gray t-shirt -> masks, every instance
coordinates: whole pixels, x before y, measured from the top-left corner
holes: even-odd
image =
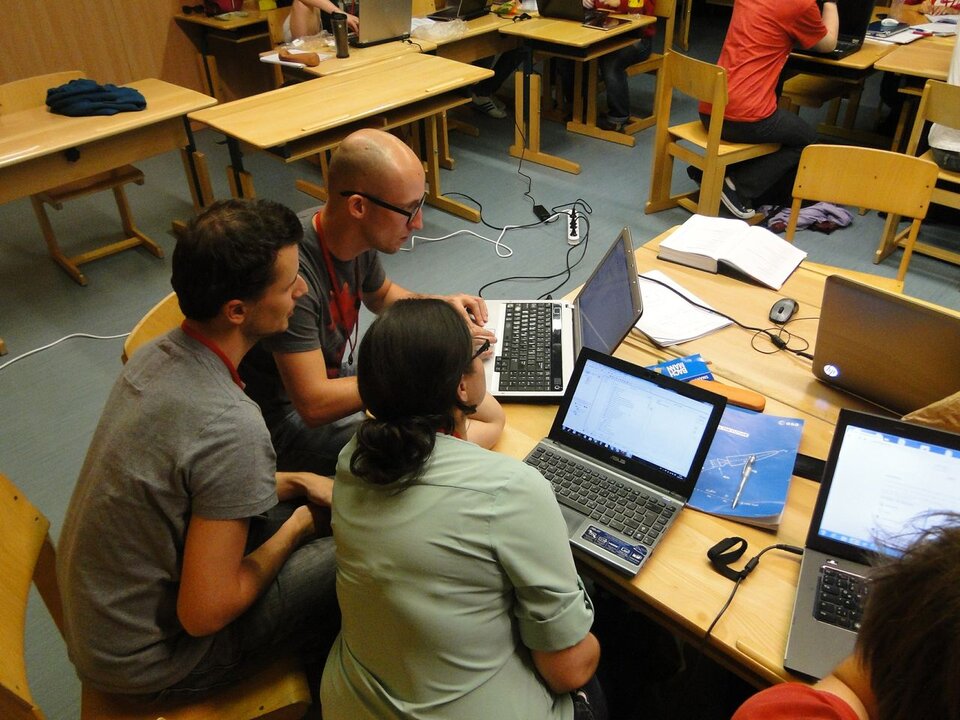
[[[135,352],[113,387],[90,446],[59,537],[57,571],[64,603],[65,631],[69,655],[84,682],[107,692],[150,693],[165,689],[187,675],[207,651],[211,637],[190,637],[177,620],[176,605],[187,527],[192,514],[212,520],[254,517],[276,505],[275,456],[259,409],[233,381],[225,363],[210,350],[178,329]]]
[[[329,377],[337,377],[345,354],[353,351],[350,345],[356,343],[357,314],[359,310],[359,287],[362,292],[373,293],[384,284],[386,276],[376,251],[371,249],[352,260],[344,262],[330,256],[338,287],[332,286],[329,272],[313,221],[313,215],[303,216],[304,236],[299,246],[300,272],[307,286],[307,292],[299,298],[288,328],[285,332],[260,341],[246,356],[240,366],[240,373],[246,385],[246,393],[260,405],[267,425],[272,427],[292,411],[292,404],[284,388],[272,352],[295,353],[322,349]]]
[[[568,720],[574,716],[570,695],[554,695],[536,673],[529,650],[556,651],[575,645],[587,635],[593,621],[593,607],[575,571],[565,524],[550,485],[538,472],[520,461],[441,434],[420,479],[401,491],[373,486],[353,476],[348,467],[357,440],[352,440],[340,454],[334,494],[333,525],[337,564],[337,594],[342,614],[342,630],[329,655],[322,678],[321,693],[324,717],[334,720],[361,718],[490,720]]]

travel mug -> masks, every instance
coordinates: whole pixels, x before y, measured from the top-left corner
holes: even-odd
[[[332,13],[332,25],[336,48],[336,58],[344,58],[349,57],[347,31],[347,16],[343,13]]]

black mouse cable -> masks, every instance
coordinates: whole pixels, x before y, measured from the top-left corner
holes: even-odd
[[[475,204],[480,212],[480,223],[491,229],[499,231],[503,231],[505,227],[499,227],[488,222],[483,217],[483,207],[481,203],[473,197],[461,192],[453,191],[442,193],[443,197],[461,197]],[[545,224],[546,221],[539,220],[528,224],[518,225],[511,225],[509,229],[525,229],[539,226]]]
[[[809,348],[809,342],[803,338],[787,331],[781,326],[780,333],[775,334],[768,328],[762,328],[745,325],[733,317],[715,309],[694,301],[672,286],[654,278],[642,276],[644,280],[657,284],[669,290],[690,304],[701,309],[729,320],[741,328],[755,333],[754,338],[764,334],[777,349],[769,353],[756,347],[751,339],[751,347],[757,351],[767,355],[784,350],[805,358],[812,359],[812,355],[804,351]],[[789,348],[788,343],[795,337],[807,344],[801,349]],[[785,331],[789,337],[786,341],[780,336]]]
[[[530,276],[522,275],[505,277],[488,282],[479,288],[477,293],[481,298],[486,289],[500,283],[515,281],[538,281],[551,280],[562,276],[564,279],[555,287],[537,297],[538,300],[547,299],[568,281],[573,269],[577,267],[584,258],[589,240],[589,221],[584,218],[586,227],[582,240],[579,244],[569,247],[565,255],[565,266],[563,270],[544,276]],[[582,247],[583,251],[579,259],[571,264],[570,257],[574,250]]]

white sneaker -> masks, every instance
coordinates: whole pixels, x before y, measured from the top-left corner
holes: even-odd
[[[485,96],[480,96],[471,94],[472,102],[474,109],[496,119],[504,119],[507,115],[505,110],[496,103],[491,97]]]

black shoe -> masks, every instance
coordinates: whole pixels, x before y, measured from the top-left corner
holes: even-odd
[[[702,179],[703,175],[702,170],[691,165],[686,168],[686,172],[689,178],[695,182],[698,186],[702,184]]]
[[[756,214],[753,208],[747,203],[741,199],[736,190],[734,183],[729,177],[725,177],[723,183],[721,194],[721,199],[725,207],[733,214],[737,217],[745,220],[751,218]]]
[[[612,121],[605,115],[599,118],[596,125],[602,130],[618,132],[623,132],[626,125],[626,121]]]

